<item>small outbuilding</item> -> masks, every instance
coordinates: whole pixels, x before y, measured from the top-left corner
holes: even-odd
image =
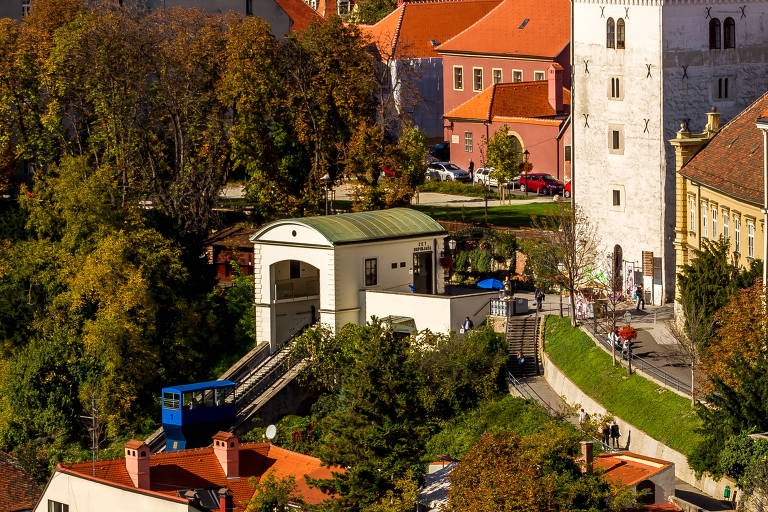
[[[496,292],[446,288],[440,264],[447,233],[441,225],[429,216],[408,207],[383,210],[280,220],[263,227],[250,237],[254,245],[254,273],[257,341],[270,341],[274,350],[305,328],[319,322],[335,330],[348,323],[363,324],[373,316],[389,320],[395,328],[407,332],[426,329],[445,333],[458,328],[466,315],[477,325],[487,316],[489,300]]]

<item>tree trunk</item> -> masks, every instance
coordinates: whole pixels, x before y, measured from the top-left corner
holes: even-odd
[[[693,362],[691,364],[691,407],[693,408],[695,405],[695,366]]]

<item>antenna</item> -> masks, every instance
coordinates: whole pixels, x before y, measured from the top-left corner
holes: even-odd
[[[266,428],[266,434],[265,432],[266,437],[270,442],[276,437],[277,431],[276,426],[272,424]]]
[[[80,415],[79,417],[84,419],[91,420],[91,425],[88,429],[91,437],[92,463],[92,476],[95,476],[95,464],[96,456],[98,451],[100,438],[101,434],[100,429],[103,426],[99,424],[98,418],[99,410],[96,406],[96,402],[104,400],[103,398],[91,398],[91,415],[89,416]]]

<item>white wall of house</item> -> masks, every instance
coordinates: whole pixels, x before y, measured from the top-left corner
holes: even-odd
[[[573,197],[597,227],[603,244],[605,262],[616,244],[622,246],[623,260],[641,265],[642,251],[652,251],[661,264],[658,276],[653,280],[654,302],[673,299],[675,264],[674,254],[675,186],[674,151],[665,141],[673,137],[681,122],[687,122],[692,131],[701,131],[707,113],[713,104],[721,113],[724,124],[764,92],[768,71],[765,55],[768,50],[768,1],[759,1],[746,4],[726,1],[709,4],[686,2],[681,0],[638,2],[630,0],[601,4],[586,0],[575,0],[574,71],[575,75],[573,128],[575,173]],[[728,15],[736,20],[736,49],[709,50],[709,17],[717,17],[723,22]],[[606,20],[624,18],[626,26],[626,49],[606,49]],[[729,98],[717,98],[717,79],[729,77]],[[614,129],[621,133],[620,150],[611,149],[611,133]],[[618,98],[611,98],[611,78],[619,78],[621,86]],[[613,190],[620,194],[620,205],[613,205]]]
[[[195,510],[185,503],[176,502],[113,486],[107,485],[56,471],[49,482],[41,499],[34,512],[48,512],[48,500],[52,500],[69,506],[69,512],[103,512],[106,508],[111,512],[134,512],[138,511],[155,512],[185,512]]]

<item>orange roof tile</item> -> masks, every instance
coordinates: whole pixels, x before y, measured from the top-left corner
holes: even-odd
[[[444,1],[407,2],[400,6],[387,16],[374,25],[368,26],[360,25],[361,30],[368,35],[375,44],[383,58],[422,58],[439,57],[435,46],[458,34],[498,5],[501,0],[442,0]]]
[[[767,92],[729,122],[700,150],[680,170],[681,174],[702,184],[720,191],[727,195],[758,206],[763,203],[763,166],[762,149],[763,141],[762,132],[756,126],[757,119],[764,116],[768,107],[768,94]]]
[[[535,82],[524,82],[496,84],[478,94],[445,115],[449,119],[468,119],[486,121],[492,121],[498,118],[536,118],[551,117],[567,113],[570,102],[570,92],[567,88],[563,89],[564,112],[556,113],[549,102],[547,81],[537,81]]]
[[[600,454],[594,458],[594,467],[604,469],[606,478],[610,483],[630,486],[634,485],[671,466],[672,462],[652,458],[630,452],[617,452]]]
[[[485,54],[553,58],[562,52],[568,43],[570,35],[570,0],[504,0],[501,4],[463,31],[438,47],[438,53],[456,53]]]
[[[13,512],[24,510],[32,509],[35,505],[41,493],[37,486],[25,472],[14,458],[0,451],[0,512]]]
[[[291,28],[291,32],[305,30],[310,24],[313,21],[321,19],[320,15],[302,0],[276,0],[276,2],[279,6],[289,17],[292,21]]]
[[[90,462],[59,464],[56,470],[89,479],[128,488],[143,493],[177,501],[186,501],[178,496],[178,490],[220,487],[227,487],[232,492],[236,510],[244,510],[244,505],[255,493],[249,479],[254,476],[256,482],[273,471],[277,477],[294,476],[298,491],[309,504],[317,504],[330,497],[316,488],[310,487],[304,475],[314,478],[332,478],[332,469],[322,465],[319,459],[280,448],[268,443],[251,443],[239,445],[239,478],[226,478],[212,447],[154,454],[150,455],[150,490],[143,490],[134,488],[126,469],[124,458],[97,461],[95,475],[92,475],[92,466]]]

